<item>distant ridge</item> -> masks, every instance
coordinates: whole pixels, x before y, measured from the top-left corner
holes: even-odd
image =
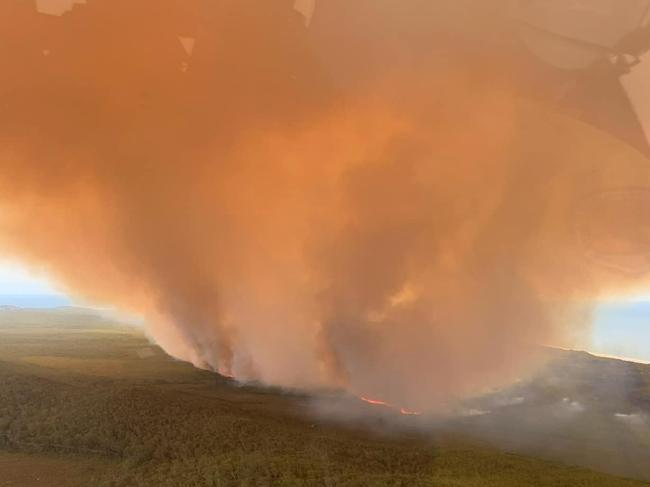
[[[7,307],[34,309],[44,309],[57,308],[74,305],[72,301],[68,296],[60,294],[0,294],[0,306]]]
[[[0,311],[17,311],[23,309],[22,307],[11,305],[0,305]]]

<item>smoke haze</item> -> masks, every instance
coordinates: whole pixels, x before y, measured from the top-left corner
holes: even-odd
[[[438,408],[477,391],[510,382],[535,361],[534,344],[573,344],[588,322],[592,299],[643,284],[649,263],[650,170],[642,153],[613,135],[566,114],[545,99],[521,93],[530,75],[528,64],[502,38],[506,2],[386,1],[331,1],[325,6],[304,2],[308,19],[289,1],[203,1],[91,0],[60,17],[39,16],[28,1],[12,0],[0,6],[0,52],[7,72],[0,82],[0,251],[43,267],[75,293],[145,315],[150,335],[173,356],[237,377],[296,387],[342,386],[352,392],[417,409]]]

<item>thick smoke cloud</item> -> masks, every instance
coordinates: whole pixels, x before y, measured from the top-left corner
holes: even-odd
[[[172,355],[237,377],[290,386],[336,386],[412,408],[439,408],[468,393],[508,382],[534,361],[534,345],[569,342],[587,320],[589,299],[642,284],[650,259],[647,237],[650,174],[643,155],[617,138],[561,113],[554,104],[521,93],[531,74],[527,63],[505,38],[505,4],[478,2],[329,1],[306,20],[290,1],[203,1],[93,0],[57,18],[38,15],[28,1],[10,0],[0,8],[0,52],[6,73],[0,82],[0,250],[45,269],[76,293],[143,314],[152,337]]]

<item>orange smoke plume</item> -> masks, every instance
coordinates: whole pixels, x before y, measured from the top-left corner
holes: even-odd
[[[0,8],[0,54],[4,62],[0,90],[0,250],[45,268],[75,293],[145,315],[150,335],[170,354],[225,374],[291,386],[339,386],[419,410],[436,407],[473,392],[509,381],[531,362],[532,344],[564,342],[566,328],[578,329],[588,312],[585,301],[641,282],[648,265],[647,229],[649,173],[644,157],[613,137],[517,95],[512,83],[520,62],[487,43],[499,29],[499,8],[476,1],[332,2],[321,8],[308,2],[309,20],[288,1],[89,0],[57,18],[37,14],[27,1],[5,0]],[[477,12],[469,18],[461,12],[469,4]]]

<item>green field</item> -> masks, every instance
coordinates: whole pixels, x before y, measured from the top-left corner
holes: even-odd
[[[135,329],[80,312],[0,310],[0,487],[63,486],[313,486],[442,486],[446,487],[523,486],[638,486],[647,484],[558,463],[502,452],[476,440],[465,440],[443,428],[434,433],[407,426],[395,427],[386,414],[378,414],[351,398],[337,398],[337,404],[348,405],[367,419],[345,425],[316,415],[313,397],[260,387],[238,385],[169,358]]]

